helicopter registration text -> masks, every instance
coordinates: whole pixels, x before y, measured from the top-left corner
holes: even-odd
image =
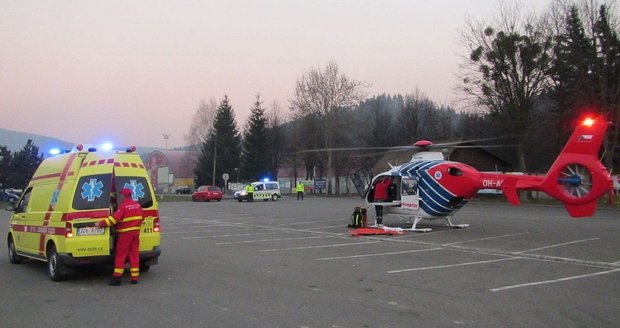
[[[500,189],[503,183],[503,180],[497,180],[485,179],[482,181],[482,185],[486,188]]]

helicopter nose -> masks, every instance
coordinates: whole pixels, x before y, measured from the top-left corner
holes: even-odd
[[[474,169],[459,163],[455,163],[438,170],[439,173],[435,172],[433,175],[438,183],[439,183],[456,197],[461,200],[463,199],[472,198],[478,190],[477,185],[478,177],[478,171]],[[441,174],[442,171],[446,173]]]

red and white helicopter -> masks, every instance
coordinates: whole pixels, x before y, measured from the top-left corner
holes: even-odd
[[[597,157],[609,123],[601,117],[588,117],[580,122],[546,175],[539,176],[485,173],[481,172],[467,164],[445,160],[441,152],[427,151],[415,153],[410,162],[395,167],[374,177],[364,197],[368,206],[382,207],[385,215],[396,215],[412,223],[412,228],[403,230],[427,232],[430,228],[418,229],[417,224],[422,220],[445,219],[449,226],[463,228],[469,225],[453,225],[449,217],[460,209],[482,189],[491,189],[500,190],[511,204],[519,205],[518,191],[522,190],[543,191],[562,202],[571,217],[583,217],[592,216],[595,212],[598,199],[612,188],[612,180],[609,173]],[[396,191],[389,200],[378,201],[373,200],[376,183],[386,178],[391,179]],[[418,141],[417,146],[431,146],[430,141]]]

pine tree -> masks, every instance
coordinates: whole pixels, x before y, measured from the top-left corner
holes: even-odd
[[[3,186],[8,186],[7,183],[10,167],[10,163],[12,159],[12,154],[10,150],[5,146],[0,146],[0,185]]]
[[[606,151],[605,164],[611,172],[619,165],[620,157],[620,72],[620,39],[617,32],[612,28],[606,5],[601,5],[599,9],[599,16],[594,28],[596,41],[599,55],[597,65],[598,89],[598,101],[601,108],[604,112],[608,114],[608,119],[614,124],[608,132],[606,143]]]
[[[566,19],[566,27],[563,33],[556,35],[554,49],[555,58],[550,72],[555,85],[552,95],[557,105],[553,112],[554,117],[552,119],[561,125],[555,138],[557,151],[559,151],[572,132],[574,118],[581,113],[577,111],[587,105],[592,105],[595,101],[596,86],[594,74],[596,59],[596,49],[591,39],[587,36],[577,7],[574,5],[569,8]]]
[[[269,134],[267,132],[267,119],[265,115],[265,110],[262,106],[259,95],[257,95],[256,100],[253,106],[250,110],[251,114],[246,123],[241,158],[241,167],[240,174],[243,179],[254,181],[266,177],[274,178],[271,171],[271,157],[269,144],[270,144]]]
[[[212,127],[205,137],[201,148],[195,173],[197,185],[213,184],[223,186],[224,182],[222,178],[223,173],[231,173],[238,165],[240,157],[240,137],[238,129],[236,125],[234,112],[227,96],[225,95],[223,100],[219,104],[215,118]]]
[[[10,165],[10,173],[7,180],[7,185],[16,188],[25,188],[43,159],[43,154],[39,154],[39,148],[35,145],[31,139],[29,139],[24,147],[19,151],[14,153]]]

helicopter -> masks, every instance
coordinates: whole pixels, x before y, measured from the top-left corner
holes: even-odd
[[[413,147],[423,150],[414,154],[409,162],[396,166],[390,165],[391,169],[374,176],[364,192],[367,208],[372,206],[379,209],[377,215],[397,215],[404,221],[410,221],[411,227],[406,231],[428,232],[432,228],[418,228],[418,223],[423,220],[446,219],[448,227],[459,228],[467,228],[467,224],[454,225],[451,221],[451,216],[466,205],[481,189],[489,189],[501,191],[509,203],[516,206],[520,204],[518,190],[542,191],[562,202],[570,217],[588,217],[596,213],[597,199],[612,188],[612,177],[597,157],[607,129],[610,123],[600,117],[589,116],[580,121],[562,150],[549,170],[545,175],[520,175],[500,173],[484,173],[467,164],[446,160],[442,152],[430,150],[433,144],[426,140],[417,141]],[[386,198],[376,199],[375,194],[380,184],[386,181],[393,184]]]

